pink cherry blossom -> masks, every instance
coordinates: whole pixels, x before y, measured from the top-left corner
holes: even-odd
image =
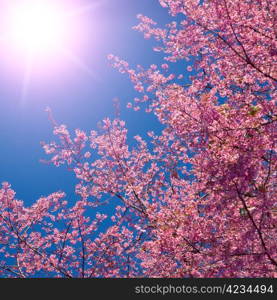
[[[172,16],[179,16],[164,28],[158,28],[156,22],[147,16],[137,15],[140,23],[134,28],[144,34],[146,38],[154,37],[157,45],[154,49],[165,53],[165,60],[171,63],[191,61],[188,71],[181,75],[167,73],[167,64],[162,64],[160,69],[153,63],[148,69],[140,66],[132,69],[128,63],[113,55],[108,56],[111,65],[130,78],[138,95],[128,106],[136,111],[142,108],[156,116],[163,129],[159,135],[149,130],[147,140],[138,135],[131,139],[128,134],[127,125],[123,120],[106,118],[99,125],[99,130],[86,133],[78,128],[72,135],[65,125],[59,125],[50,115],[55,141],[41,144],[51,163],[57,166],[66,165],[76,178],[75,198],[59,191],[48,196],[43,196],[27,208],[8,183],[3,183],[0,193],[0,277],[7,277],[112,277],[277,277],[277,112],[276,99],[277,65],[274,59],[277,47],[276,36],[276,1],[216,0],[209,1],[189,0],[160,0],[160,4],[167,9]],[[174,78],[187,80],[188,84],[184,84]],[[103,213],[103,209],[112,213]]]

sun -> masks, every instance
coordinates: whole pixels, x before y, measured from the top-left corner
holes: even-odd
[[[0,59],[8,60],[12,68],[18,66],[19,70],[23,65],[23,72],[21,97],[23,101],[28,93],[34,71],[38,74],[43,74],[46,72],[61,69],[65,61],[73,65],[91,77],[96,80],[97,76],[81,57],[79,45],[82,44],[82,39],[88,39],[87,33],[86,20],[94,21],[89,17],[91,12],[95,10],[108,0],[91,0],[90,2],[83,0],[0,0]]]
[[[18,50],[26,54],[39,54],[43,53],[46,54],[57,50],[64,43],[67,36],[67,30],[69,26],[61,8],[56,3],[59,1],[33,0],[22,0],[18,1],[14,1],[12,5],[9,8],[9,12],[7,16],[7,32],[10,44]]]

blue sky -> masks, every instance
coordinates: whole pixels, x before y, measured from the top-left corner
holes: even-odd
[[[46,157],[40,145],[40,141],[49,141],[53,139],[51,125],[44,110],[47,106],[51,107],[56,120],[60,123],[66,124],[70,130],[78,128],[88,131],[97,128],[97,123],[106,117],[114,118],[113,98],[119,98],[121,103],[121,118],[126,121],[130,136],[138,134],[144,136],[147,131],[160,129],[159,125],[155,120],[154,116],[140,112],[134,112],[125,106],[137,95],[127,76],[122,74],[110,67],[106,57],[111,53],[118,56],[127,61],[133,66],[140,64],[146,67],[153,63],[158,65],[162,63],[162,54],[151,51],[156,42],[152,40],[144,40],[143,35],[131,29],[138,22],[135,16],[139,13],[149,16],[162,25],[172,20],[165,9],[160,6],[158,0],[108,0],[82,16],[82,36],[75,50],[79,57],[93,72],[92,76],[67,60],[60,64],[50,64],[44,69],[43,65],[35,66],[32,73],[29,88],[23,101],[20,96],[24,69],[23,64],[13,64],[7,61],[6,57],[0,53],[0,99],[1,103],[0,118],[0,136],[1,140],[0,157],[0,182],[7,181],[11,183],[13,188],[17,193],[17,198],[24,200],[28,205],[43,195],[47,195],[58,190],[64,190],[68,195],[70,199],[73,195],[75,181],[73,173],[68,172],[65,167],[57,168],[38,162]],[[81,6],[94,0],[79,0]],[[185,69],[185,64],[180,67]]]

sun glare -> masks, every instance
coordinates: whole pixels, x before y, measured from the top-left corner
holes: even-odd
[[[55,5],[53,1],[37,0],[22,0],[17,2],[16,2],[10,6],[10,10],[8,16],[7,33],[12,47],[27,54],[36,54],[43,53],[45,54],[57,50],[65,40],[67,34],[66,30],[67,28],[66,19],[57,5]]]
[[[10,62],[12,67],[21,66],[23,65],[24,71],[22,87],[22,99],[27,95],[31,83],[32,75],[35,70],[39,70],[46,73],[50,70],[55,70],[63,67],[66,61],[76,66],[76,67],[90,76],[95,77],[94,73],[81,57],[82,50],[79,49],[79,45],[82,44],[83,39],[88,39],[85,23],[88,17],[84,17],[106,1],[104,0],[96,0],[88,4],[84,0],[82,6],[82,1],[68,0],[0,0],[1,4],[0,17],[0,42],[1,56]]]

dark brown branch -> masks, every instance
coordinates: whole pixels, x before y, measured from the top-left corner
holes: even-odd
[[[81,227],[80,222],[78,219],[78,224],[79,234],[81,239],[82,253],[82,278],[86,277],[85,276],[85,263],[86,257],[85,259],[86,254],[85,247],[85,242],[83,236]]]
[[[238,196],[242,203],[245,210],[246,211],[249,218],[252,224],[256,230],[258,234],[260,240],[263,248],[264,248],[266,256],[267,256],[271,263],[277,267],[277,262],[273,259],[269,253],[266,245],[261,231],[255,222],[252,215],[251,214],[246,204],[245,200],[242,196],[236,184],[235,185]]]
[[[253,68],[264,76],[274,81],[277,81],[277,78],[275,78],[268,74],[264,72],[258,67],[250,60],[249,60],[238,52],[229,42],[218,33],[210,29],[204,25],[194,20],[196,24],[208,31],[212,33],[224,42],[235,54],[248,64],[252,66]]]

